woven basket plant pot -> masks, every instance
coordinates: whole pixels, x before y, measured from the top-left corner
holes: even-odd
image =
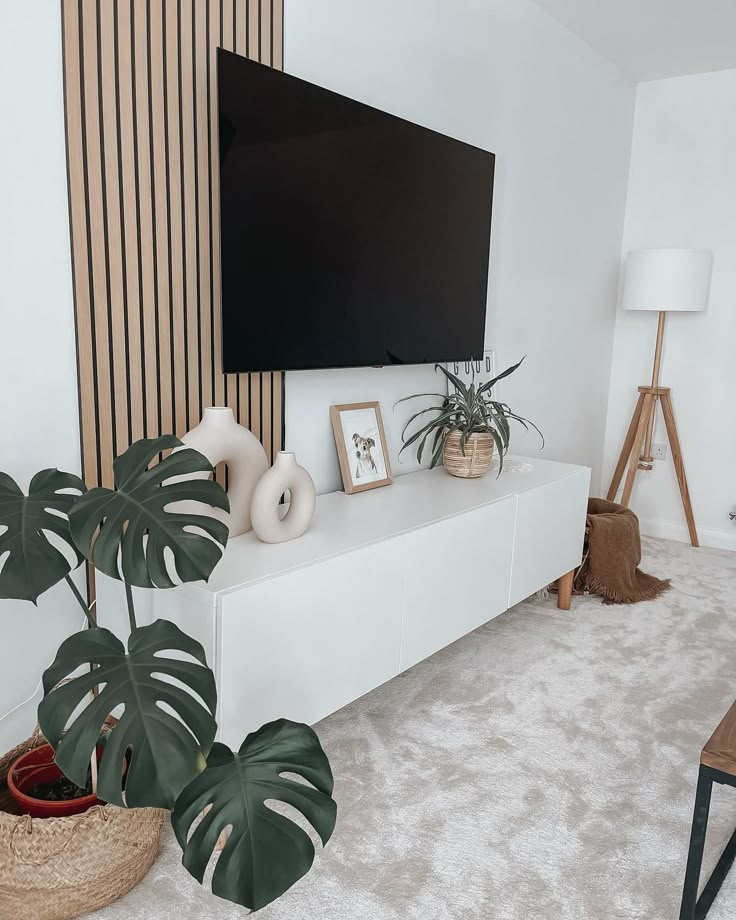
[[[461,433],[453,430],[447,438],[443,450],[443,460],[445,468],[451,475],[463,478],[477,478],[483,476],[491,466],[494,444],[492,434],[485,432],[473,433],[467,438],[464,455],[461,446]]]
[[[0,759],[0,917],[15,920],[68,920],[111,903],[132,889],[148,872],[158,852],[160,834],[167,812],[159,809],[126,809],[110,805],[97,805],[82,814],[60,818],[33,818],[12,813],[15,804],[8,792],[6,780],[8,767],[20,754],[43,743],[43,737],[37,731],[34,736]]]

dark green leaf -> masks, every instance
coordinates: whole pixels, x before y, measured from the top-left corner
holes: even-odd
[[[413,414],[407,421],[402,431],[402,440],[405,436],[407,430],[416,419],[419,418],[429,412],[436,412],[441,413],[443,410],[443,406],[431,406]],[[430,424],[436,424],[434,421]]]
[[[444,375],[453,385],[460,394],[465,398],[467,398],[468,389],[461,379],[440,364],[435,364],[435,371],[440,370]]]
[[[414,399],[421,398],[430,398],[428,397],[438,398],[443,401],[446,397],[446,394],[434,393],[419,393],[404,397],[398,400],[394,404],[394,408],[401,403],[407,401]]]
[[[172,808],[177,795],[203,768],[216,732],[216,692],[214,676],[207,666],[203,647],[168,620],[157,620],[152,624],[131,631],[127,654],[123,645],[109,630],[100,628],[81,631],[64,641],[43,677],[45,696],[38,709],[39,725],[56,752],[56,763],[72,781],[84,786],[91,756],[106,717],[117,707],[124,706],[123,714],[111,732],[99,767],[98,788],[101,799],[120,805]],[[74,712],[96,685],[101,692],[74,717]],[[64,684],[56,685],[83,665],[96,667]],[[158,654],[172,650],[188,654],[198,663]],[[122,794],[123,772],[127,750],[132,750],[125,780],[125,803]],[[204,707],[192,693],[158,675],[179,680],[205,703]],[[159,704],[165,704],[177,713],[178,719]]]
[[[409,446],[425,434],[423,433],[430,432],[439,427],[441,428],[446,427],[448,423],[452,422],[453,413],[445,412],[440,415],[419,429],[405,441],[402,450]]]
[[[505,451],[508,445],[510,433],[508,422],[502,412],[495,411],[498,404],[492,403],[488,403],[483,412],[483,416],[486,430],[492,433],[496,432],[498,435]]]
[[[524,361],[526,356],[524,356],[518,363],[509,367],[494,378],[484,383],[481,387],[482,391],[486,392],[492,389],[495,384],[517,370]]]
[[[212,878],[212,890],[214,894],[257,911],[280,896],[309,870],[314,858],[314,848],[309,835],[291,820],[268,807],[266,799],[283,802],[301,811],[326,845],[334,829],[337,805],[332,798],[333,780],[328,760],[314,731],[305,725],[279,719],[248,735],[236,755],[225,745],[216,742],[208,758],[206,770],[184,789],[177,800],[171,824],[184,851],[183,864],[200,883],[220,834],[230,825],[232,830],[217,861]],[[302,776],[310,785],[281,776],[288,772]],[[191,826],[209,805],[209,809],[190,837]]]
[[[8,553],[0,570],[0,598],[36,601],[39,596],[62,579],[84,559],[74,544],[70,532],[68,516],[74,504],[85,491],[85,485],[77,475],[48,468],[32,478],[27,497],[10,476],[0,471],[0,529],[7,528],[0,535],[0,557]],[[74,565],[48,540],[47,533],[53,533],[67,544],[75,561]],[[75,495],[62,490],[74,490]]]
[[[499,477],[503,467],[504,458],[507,448],[499,434],[494,428],[490,428],[490,433],[496,446],[499,458],[499,467],[497,475]]]
[[[528,430],[529,425],[536,430],[539,435],[542,442],[540,449],[544,447],[544,437],[540,429],[532,422],[528,419],[521,417],[509,412],[508,417],[513,419],[521,423]]]
[[[444,446],[446,439],[446,435],[439,440],[436,438],[432,457],[430,465],[430,468],[434,469],[440,461],[443,455]],[[441,432],[437,433],[441,435]]]
[[[115,490],[100,487],[93,489],[77,502],[70,515],[72,536],[78,547],[99,570],[112,577],[140,587],[168,588],[175,584],[165,566],[165,550],[171,551],[179,580],[187,582],[208,578],[221,556],[228,537],[228,529],[224,523],[204,514],[181,513],[167,509],[173,502],[192,501],[229,511],[229,506],[226,494],[219,484],[208,479],[187,479],[171,482],[172,477],[212,471],[212,466],[204,456],[191,448],[176,451],[149,469],[149,464],[161,452],[182,445],[173,435],[154,439],[141,439],[114,461]],[[193,526],[203,530],[210,536],[192,532]]]
[[[424,451],[427,441],[434,431],[431,429],[425,433],[420,442],[417,451],[417,461],[421,464]],[[437,429],[440,431],[443,429]]]

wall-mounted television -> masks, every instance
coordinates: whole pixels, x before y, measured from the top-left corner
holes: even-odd
[[[484,338],[495,156],[491,153],[221,49],[217,59],[220,157],[222,340],[224,372],[246,372],[427,363],[482,357]]]

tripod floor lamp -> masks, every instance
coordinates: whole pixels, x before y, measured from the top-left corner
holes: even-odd
[[[621,502],[628,507],[637,471],[653,469],[652,439],[657,403],[661,406],[692,546],[699,546],[669,388],[659,386],[659,379],[666,315],[670,311],[703,311],[707,306],[713,255],[705,250],[658,249],[630,252],[627,258],[622,305],[627,310],[659,310],[659,318],[651,386],[638,386],[639,396],[607,495],[609,502],[614,500],[628,465]]]

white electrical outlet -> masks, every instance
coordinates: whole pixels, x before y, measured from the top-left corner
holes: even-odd
[[[667,447],[666,443],[652,443],[652,456],[654,459],[658,459],[662,460],[666,459],[667,453]]]

